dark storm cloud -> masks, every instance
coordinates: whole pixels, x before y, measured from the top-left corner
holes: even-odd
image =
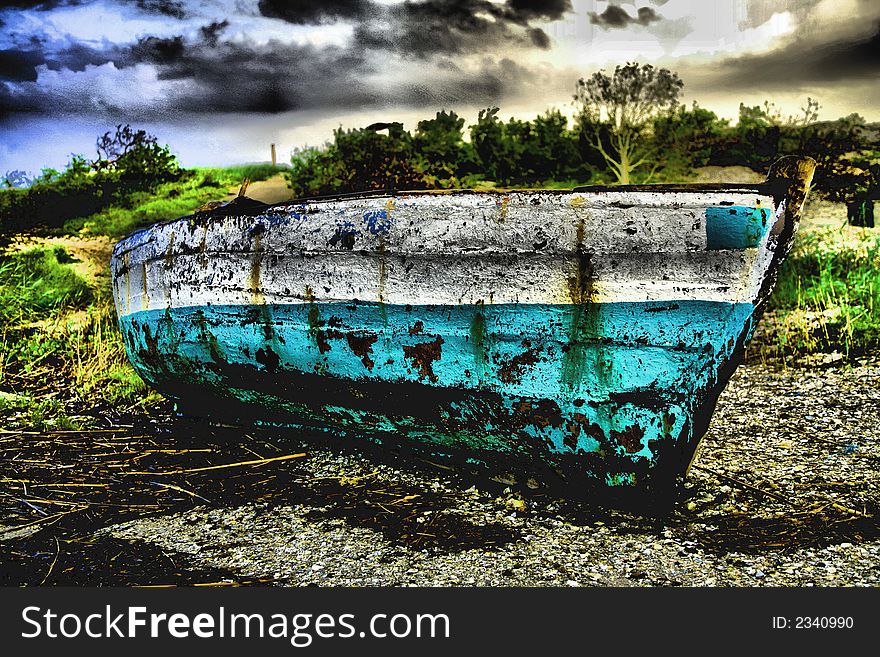
[[[182,35],[168,38],[150,37],[143,38],[121,56],[113,60],[117,67],[125,67],[140,62],[147,62],[161,66],[175,65],[184,60],[186,51]]]
[[[260,112],[273,113],[296,109],[324,107],[353,108],[376,102],[379,96],[363,80],[372,70],[360,48],[317,47],[272,41],[262,44],[246,41],[222,42],[219,37],[229,24],[223,21],[203,26],[193,36],[145,37],[130,46],[95,50],[76,44],[57,53],[34,51],[15,57],[4,54],[0,61],[0,70],[8,80],[35,81],[37,65],[81,71],[88,64],[112,63],[119,73],[138,64],[153,64],[159,80],[187,83],[169,88],[168,110],[178,112]],[[124,110],[132,116],[140,111],[137,98],[101,101],[85,89],[71,91],[73,97],[59,98],[37,84],[16,88],[0,83],[0,111],[50,112],[63,106],[67,111],[93,111],[105,101],[107,111]],[[112,105],[129,101],[131,105],[123,108]]]
[[[519,93],[535,79],[533,72],[507,59],[498,60],[493,52],[513,46],[549,49],[550,37],[534,22],[558,19],[571,9],[570,0],[509,0],[503,5],[484,0],[430,0],[382,6],[367,0],[317,3],[264,0],[258,5],[262,15],[295,24],[318,24],[355,18],[354,39],[343,45],[324,46],[275,40],[265,43],[238,32],[235,39],[225,38],[234,23],[234,16],[199,25],[176,11],[183,4],[167,0],[132,0],[126,4],[134,11],[148,11],[181,20],[180,34],[169,36],[146,35],[129,44],[69,42],[40,33],[19,40],[18,49],[0,53],[0,112],[18,111],[40,113],[64,111],[87,113],[125,112],[127,116],[146,118],[166,113],[277,112],[311,109],[353,110],[393,103],[408,107],[437,102],[498,102],[507,94]],[[156,71],[150,94],[126,93],[123,89],[138,88],[140,76],[149,75],[143,64]],[[119,81],[95,91],[91,81],[107,77]],[[57,73],[40,80],[40,66]],[[402,63],[413,57],[421,60],[416,68]],[[396,77],[386,71],[395,65],[402,73]],[[472,59],[482,53],[493,53],[479,62]],[[110,64],[105,70],[90,68]],[[84,73],[78,77],[65,72]]]
[[[360,50],[291,45],[272,42],[262,45],[239,43],[218,43],[216,47],[174,39],[153,39],[144,40],[114,63],[119,69],[137,61],[156,64],[160,79],[171,84],[160,113],[207,114],[232,112],[277,113],[288,111],[317,109],[354,110],[388,105],[390,98],[398,107],[422,107],[458,103],[495,104],[512,95],[539,92],[540,81],[535,72],[508,59],[485,58],[477,67],[462,68],[457,62],[441,59],[437,67],[425,63],[423,75],[377,82],[372,76],[382,73],[383,62]],[[131,120],[155,119],[157,108],[139,105],[136,98],[111,98],[95,95],[85,82],[62,98],[36,83],[23,83],[16,89],[0,83],[0,115],[15,111],[49,113],[63,109],[68,112],[117,114],[122,111]]]
[[[382,26],[366,23],[358,26],[356,32],[357,41],[369,48],[392,50],[407,56],[426,58],[440,54],[461,54],[487,52],[511,44],[529,47],[550,48],[550,39],[542,29],[530,24],[538,20],[548,21],[561,19],[571,8],[570,0],[510,0],[505,4],[498,4],[485,0],[426,0],[422,2],[405,2],[387,7]]]
[[[465,72],[454,63],[443,60],[435,75],[430,78],[421,78],[404,85],[399,98],[401,106],[416,107],[430,107],[464,104],[489,106],[498,104],[505,98],[521,94],[534,96],[546,90],[543,85],[544,81],[540,75],[508,58],[503,58],[499,61],[486,57],[476,69]]]
[[[201,35],[205,42],[210,47],[214,47],[218,44],[219,38],[222,33],[229,25],[229,20],[224,20],[222,21],[216,21],[206,26],[201,27],[200,30]]]
[[[557,20],[571,9],[571,0],[509,0],[503,5],[493,3],[488,0],[405,0],[400,4],[404,7],[403,15],[431,15],[447,12],[461,17],[467,15],[472,17],[481,12],[494,18],[526,26],[531,20]],[[321,2],[310,0],[260,0],[258,6],[260,13],[266,17],[279,18],[295,24],[314,24],[333,21],[341,18],[352,19],[362,18],[380,11],[380,6],[369,0],[325,0]]]
[[[625,27],[634,20],[624,9],[614,5],[609,5],[601,15],[594,12],[589,13],[591,23],[599,25],[606,28],[620,28]]]
[[[508,0],[507,5],[510,12],[510,16],[522,21],[528,21],[538,19],[548,20],[549,21],[561,19],[564,15],[572,10],[572,8],[570,0]]]
[[[539,48],[545,50],[549,48],[551,44],[549,36],[540,28],[530,28],[528,31],[528,35],[534,45]]]
[[[497,62],[488,57],[476,70],[456,72],[448,78],[439,78],[429,73],[409,82],[391,83],[395,91],[380,87],[367,78],[382,71],[383,61],[360,49],[322,48],[271,43],[262,46],[226,42],[210,49],[201,45],[185,45],[183,51],[160,68],[160,78],[168,80],[194,80],[193,90],[173,99],[175,107],[183,112],[257,112],[268,113],[332,107],[336,109],[357,109],[385,104],[391,95],[397,105],[412,106],[457,102],[496,102],[506,94],[516,91],[535,77],[529,70],[508,59]],[[168,46],[176,50],[176,42]]]
[[[318,2],[311,0],[259,0],[258,9],[262,15],[271,18],[278,18],[294,24],[317,24],[327,22],[332,22],[341,18],[352,19],[361,18],[374,9],[370,0],[322,0]]]
[[[276,113],[290,110],[330,107],[348,109],[376,103],[381,96],[362,80],[368,72],[362,59],[347,52],[292,46],[273,42],[260,46],[224,44],[214,49],[191,48],[175,39],[149,39],[139,43],[129,54],[129,62],[139,61],[157,64],[158,79],[179,84],[170,86],[159,110],[142,102],[138,98],[102,96],[74,80],[59,93],[35,83],[0,84],[0,114],[15,111],[49,113],[61,110],[83,113],[124,111],[127,116],[142,118],[171,113],[203,113],[244,112]],[[129,63],[122,64],[120,59],[115,65],[123,74]]]
[[[151,43],[153,62],[159,64],[159,78],[167,80],[193,80],[194,93],[187,93],[175,99],[175,106],[182,111],[251,111],[271,113],[334,104],[347,107],[357,106],[367,99],[361,77],[370,71],[361,54],[349,50],[284,44],[273,42],[261,46],[247,43],[225,43],[212,47],[199,44],[183,46],[179,52],[175,41],[158,49]]]
[[[648,25],[653,22],[661,20],[660,16],[652,9],[648,7],[642,7],[638,9],[636,21],[637,22],[642,25]]]
[[[126,48],[111,46],[105,49],[92,47],[82,43],[70,42],[62,48],[57,48],[49,53],[44,53],[45,65],[51,70],[62,71],[60,70],[83,71],[88,66],[97,66],[114,61],[126,63],[130,56]]]
[[[43,59],[41,53],[15,50],[0,50],[0,80],[4,80],[16,82],[29,81],[35,81],[37,78],[36,66],[42,63]]]
[[[183,19],[187,15],[182,1],[174,0],[136,0],[136,4],[138,8],[147,13],[158,14],[179,19]]]
[[[714,62],[709,66],[683,61],[677,68],[693,89],[741,93],[747,91],[759,93],[772,97],[774,93],[796,91],[821,97],[824,91],[848,88],[860,88],[859,97],[852,100],[863,103],[868,96],[864,90],[877,87],[880,82],[880,5],[874,0],[865,0],[840,6],[839,11],[811,11],[819,0],[749,0],[745,26],[756,27],[764,24],[775,13],[785,11],[792,12],[794,27],[791,32],[766,44],[770,49],[760,53],[729,56]]]
[[[645,26],[661,19],[651,7],[643,7],[639,8],[636,17],[631,16],[627,11],[620,7],[615,5],[609,5],[600,15],[595,12],[589,12],[590,20],[592,24],[598,25],[605,29],[617,29],[624,28],[631,24],[639,24]]]
[[[124,65],[131,61],[131,54],[125,49],[110,47],[106,49],[96,49],[81,43],[72,42],[54,43],[51,50],[47,49],[45,42],[38,38],[33,38],[28,41],[28,49],[8,50],[0,51],[0,80],[14,81],[36,81],[38,76],[37,66],[43,66],[52,71],[68,70],[75,72],[83,71],[89,65],[100,65],[113,61],[117,61]]]
[[[57,0],[53,1],[35,0],[6,0],[0,5],[0,9],[10,8],[23,9],[35,9],[43,11],[48,11],[59,7],[83,4],[83,0]]]
[[[745,88],[759,85],[766,88],[777,86],[785,88],[812,83],[832,84],[843,80],[866,79],[875,79],[880,83],[880,22],[872,33],[859,37],[841,37],[834,41],[809,42],[798,38],[791,38],[784,47],[768,53],[728,59],[718,63],[715,69],[719,78],[726,86],[734,88]]]

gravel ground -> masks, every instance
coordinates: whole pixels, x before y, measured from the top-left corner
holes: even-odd
[[[877,586],[880,581],[880,525],[878,521],[878,463],[880,451],[880,364],[868,362],[844,365],[835,357],[824,357],[814,366],[778,370],[758,362],[740,368],[723,394],[709,433],[703,440],[673,515],[660,521],[484,483],[478,487],[446,471],[379,461],[374,453],[338,452],[323,444],[303,443],[308,456],[290,464],[313,483],[332,482],[334,493],[302,497],[289,504],[251,502],[226,508],[203,506],[173,514],[138,519],[101,530],[116,539],[147,542],[172,558],[178,567],[221,570],[243,579],[254,578],[285,586],[463,585],[471,586]],[[395,513],[403,504],[407,514]]]

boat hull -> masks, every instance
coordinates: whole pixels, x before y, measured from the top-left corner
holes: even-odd
[[[379,197],[269,208],[250,215],[186,218],[134,235],[118,245],[113,260],[114,289],[123,337],[132,364],[151,385],[193,414],[308,429],[412,450],[467,467],[565,481],[573,491],[602,492],[605,499],[632,499],[654,505],[668,499],[706,429],[717,398],[742,356],[780,261],[791,240],[796,213],[768,189],[646,193],[632,191]]]

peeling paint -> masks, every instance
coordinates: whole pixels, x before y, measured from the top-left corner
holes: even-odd
[[[364,332],[360,333],[350,332],[345,335],[348,344],[353,353],[360,357],[364,365],[368,370],[372,370],[375,364],[370,358],[372,351],[372,346],[378,339],[378,335],[374,333]]]
[[[430,342],[419,343],[414,345],[403,345],[404,357],[411,361],[413,367],[417,369],[420,378],[436,383],[438,378],[433,369],[433,363],[441,359],[442,353],[442,346],[444,342],[443,338],[439,336],[436,339]]]

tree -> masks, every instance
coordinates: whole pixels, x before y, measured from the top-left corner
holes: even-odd
[[[810,137],[815,131],[821,107],[818,100],[808,97],[806,106],[801,108],[802,115],[789,116],[783,131],[783,142],[781,146],[781,151],[789,153],[804,154],[807,150]]]
[[[373,190],[397,190],[420,189],[426,186],[413,149],[413,139],[410,133],[404,130],[402,124],[396,123],[376,124],[360,129],[345,130],[340,127],[334,131],[334,140],[329,149],[330,156],[337,164],[335,174],[339,182],[334,192],[357,192]],[[386,129],[388,134],[381,134]]]
[[[782,133],[782,129],[784,122],[780,111],[773,103],[766,102],[761,106],[750,106],[740,103],[737,125],[720,140],[713,152],[709,164],[721,166],[743,166],[756,170],[765,170],[779,157]]]
[[[414,152],[421,160],[427,183],[431,186],[450,187],[456,186],[461,178],[476,171],[476,162],[472,146],[464,141],[463,136],[464,119],[460,117],[453,111],[441,111],[436,113],[435,118],[418,121],[413,140]]]
[[[97,139],[96,148],[98,157],[91,165],[97,173],[116,173],[124,188],[139,189],[149,189],[158,184],[175,180],[180,177],[181,172],[175,157],[167,146],[159,146],[157,138],[149,134],[144,130],[135,130],[129,125],[116,125],[115,134],[108,131]]]
[[[850,225],[870,227],[874,226],[873,200],[880,198],[880,152],[865,149],[840,158],[832,164],[820,181],[817,189],[830,201],[847,203],[847,220]]]
[[[576,138],[568,128],[567,118],[558,110],[549,109],[543,114],[538,116],[532,121],[527,123],[522,138],[521,175],[524,182],[533,183],[565,180],[575,177],[583,177],[582,164],[579,160]]]
[[[471,142],[476,153],[479,162],[488,178],[505,185],[510,183],[519,167],[520,151],[520,144],[511,138],[510,131],[515,131],[517,127],[513,120],[507,125],[497,117],[499,110],[498,106],[479,111],[477,122],[470,129]]]
[[[813,187],[822,193],[830,193],[842,199],[841,192],[838,188],[842,179],[850,175],[848,171],[853,166],[852,157],[871,149],[869,135],[871,131],[864,118],[856,113],[830,122],[814,123],[804,127],[798,144],[800,152],[811,156],[817,161],[817,170],[813,180]]]
[[[585,79],[578,80],[574,101],[581,106],[577,120],[583,135],[587,136],[592,147],[596,149],[621,184],[629,184],[636,170],[651,162],[656,153],[646,136],[652,119],[661,114],[673,111],[677,106],[683,83],[677,74],[664,68],[657,69],[651,65],[632,62],[617,66],[610,76],[602,70]],[[605,134],[609,142],[606,146]]]
[[[662,159],[667,175],[680,178],[687,175],[696,167],[702,167],[707,165],[713,152],[718,146],[728,129],[728,122],[719,118],[714,112],[700,107],[695,101],[690,109],[683,105],[673,112],[663,114],[653,119],[653,138],[656,149],[663,155]]]
[[[324,148],[308,147],[294,150],[291,159],[291,166],[286,175],[294,197],[302,197],[322,195],[336,192],[342,187],[341,174],[342,165],[335,157],[335,153],[331,153],[326,145]]]

